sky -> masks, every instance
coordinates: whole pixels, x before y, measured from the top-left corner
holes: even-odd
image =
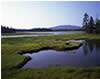
[[[95,20],[98,15],[99,18],[100,14],[100,0],[99,2],[93,1],[39,1],[41,2],[37,1],[5,1],[7,2],[2,2],[1,5],[2,13],[2,17],[1,17],[2,19],[1,24],[4,25],[15,28],[23,29],[38,28],[46,28],[53,27],[59,25],[73,25],[82,26],[83,16],[84,18],[84,13],[87,12],[89,16],[93,16],[94,20]]]

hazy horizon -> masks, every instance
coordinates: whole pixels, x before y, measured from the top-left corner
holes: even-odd
[[[2,11],[2,20],[1,24],[4,25],[14,28],[21,29],[39,28],[47,28],[60,25],[69,25],[82,26],[82,22],[84,13],[86,12],[90,15],[88,16],[93,16],[94,20],[95,20],[98,15],[99,18],[100,10],[99,12],[100,6],[100,2],[96,1],[41,1],[43,2],[35,1],[9,1],[7,2],[2,2],[2,7],[1,5]]]

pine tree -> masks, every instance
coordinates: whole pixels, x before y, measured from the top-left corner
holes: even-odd
[[[96,33],[100,33],[100,20],[98,20],[100,19],[96,20],[96,26],[95,24],[96,28]]]
[[[89,33],[93,33],[94,27],[94,21],[92,16],[91,15],[90,20],[88,24],[88,31]]]
[[[86,13],[84,14],[83,23],[83,29],[85,29],[87,31],[88,24],[89,18],[88,14]]]

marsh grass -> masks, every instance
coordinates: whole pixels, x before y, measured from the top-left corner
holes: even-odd
[[[12,35],[27,35],[40,34],[49,34],[47,33],[35,33],[29,32],[31,33],[26,33],[22,32],[24,33],[2,33],[0,34],[5,36]]]
[[[21,67],[29,60],[31,59],[30,57],[26,56],[19,55],[23,53],[29,52],[31,53],[35,51],[39,51],[43,49],[63,50],[75,49],[79,47],[82,43],[76,42],[70,42],[67,40],[78,40],[82,39],[95,40],[100,40],[100,34],[96,35],[97,34],[71,34],[69,35],[64,35],[48,36],[30,37],[25,37],[17,38],[19,37],[13,38],[2,38],[1,41],[1,52],[2,50],[1,59],[2,57],[1,62],[2,79],[100,79],[100,67],[96,68],[97,67],[91,68],[82,68],[64,67],[52,67],[36,69],[18,69]]]

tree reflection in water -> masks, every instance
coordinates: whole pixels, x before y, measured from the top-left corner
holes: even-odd
[[[87,40],[83,41],[83,51],[85,56],[86,56],[90,53],[97,53],[96,50],[96,49],[100,49],[97,47],[100,47],[100,41],[98,40]]]

